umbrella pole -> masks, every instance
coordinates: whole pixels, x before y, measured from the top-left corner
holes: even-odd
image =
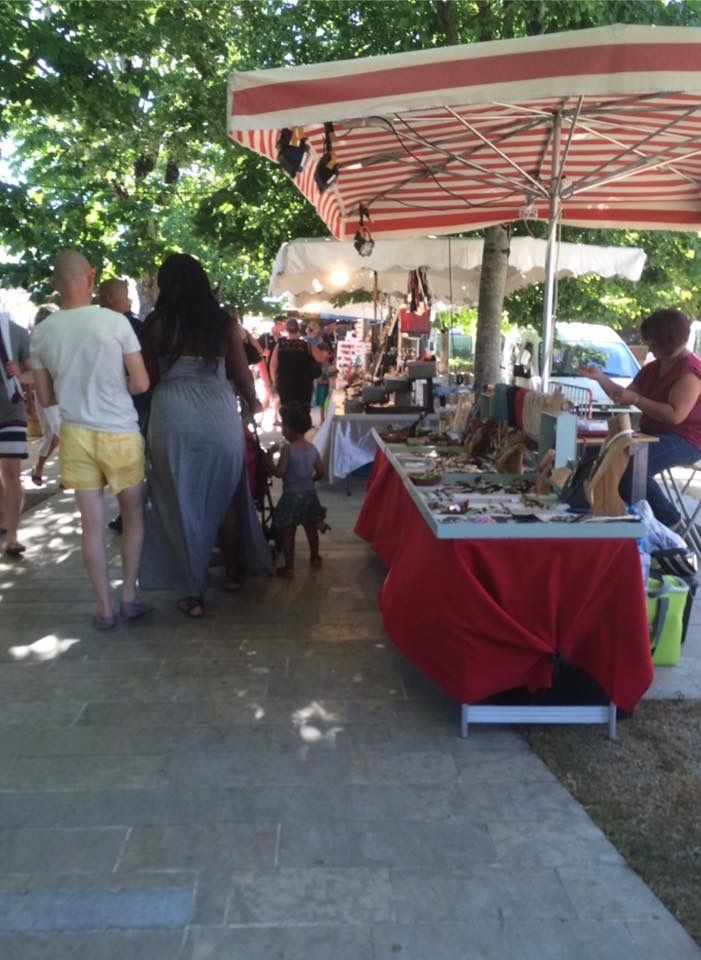
[[[547,392],[551,373],[554,341],[554,325],[555,279],[558,255],[560,203],[559,195],[560,181],[560,147],[561,119],[559,113],[554,116],[552,139],[552,181],[553,189],[550,197],[548,233],[546,253],[546,265],[545,292],[543,310],[543,359],[541,375],[542,379],[542,391]]]
[[[551,373],[554,341],[554,305],[555,277],[557,258],[558,230],[557,209],[553,210],[551,205],[551,212],[546,253],[546,268],[545,291],[543,313],[543,344],[544,348],[542,370],[542,391],[547,392]]]

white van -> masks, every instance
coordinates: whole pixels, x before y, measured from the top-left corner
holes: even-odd
[[[692,321],[689,338],[687,342],[687,349],[701,357],[701,321]]]
[[[591,392],[593,406],[610,406],[611,402],[598,383],[580,375],[578,369],[582,363],[590,361],[599,363],[606,375],[624,388],[628,386],[640,369],[640,365],[631,351],[619,335],[612,329],[598,324],[557,322],[550,382]],[[514,331],[505,338],[505,365],[508,379],[521,386],[538,387],[540,383],[542,356],[542,340],[534,331],[526,329]],[[513,368],[512,376],[509,367]]]

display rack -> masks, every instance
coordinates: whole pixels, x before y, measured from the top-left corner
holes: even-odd
[[[349,382],[351,373],[357,364],[356,362],[359,358],[363,369],[370,351],[369,345],[361,338],[356,335],[339,341],[336,347],[336,358],[335,363],[337,370],[336,386],[343,389]]]
[[[541,415],[538,448],[538,462],[540,463],[548,450],[555,449],[555,458],[553,466],[557,468],[565,467],[577,461],[577,434],[578,430],[577,415],[564,411],[543,411]]]
[[[382,450],[396,471],[409,495],[434,535],[438,540],[494,540],[513,539],[548,540],[581,539],[641,539],[645,534],[645,527],[641,520],[633,517],[623,518],[580,517],[576,522],[542,522],[524,523],[516,520],[496,523],[477,523],[455,517],[448,523],[440,523],[427,504],[430,487],[416,487],[397,455],[409,451],[416,459],[426,456],[429,448],[421,448],[387,444],[382,440],[377,431],[373,431],[377,447]],[[457,483],[470,477],[469,473],[444,472],[443,483]]]

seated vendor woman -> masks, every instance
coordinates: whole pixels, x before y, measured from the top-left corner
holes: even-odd
[[[582,374],[598,382],[615,403],[631,405],[641,409],[640,432],[657,436],[659,442],[649,443],[648,456],[647,499],[657,519],[672,529],[681,522],[680,515],[653,478],[663,469],[688,466],[701,459],[701,360],[686,348],[691,323],[684,313],[675,309],[662,309],[648,316],[640,326],[641,338],[655,358],[643,367],[625,390],[617,385],[595,366],[580,367]]]

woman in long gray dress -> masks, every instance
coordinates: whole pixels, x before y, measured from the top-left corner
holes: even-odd
[[[239,568],[242,559],[248,573],[271,572],[271,556],[247,486],[244,434],[235,389],[251,410],[256,397],[240,337],[212,294],[206,272],[197,260],[186,254],[173,254],[165,260],[158,273],[159,297],[145,328],[142,350],[154,387],[147,439],[148,452],[146,530],[140,577],[143,589],[173,589],[183,594],[176,606],[189,617],[203,617],[209,564],[220,528],[235,511],[240,556],[225,556],[227,570]]]

